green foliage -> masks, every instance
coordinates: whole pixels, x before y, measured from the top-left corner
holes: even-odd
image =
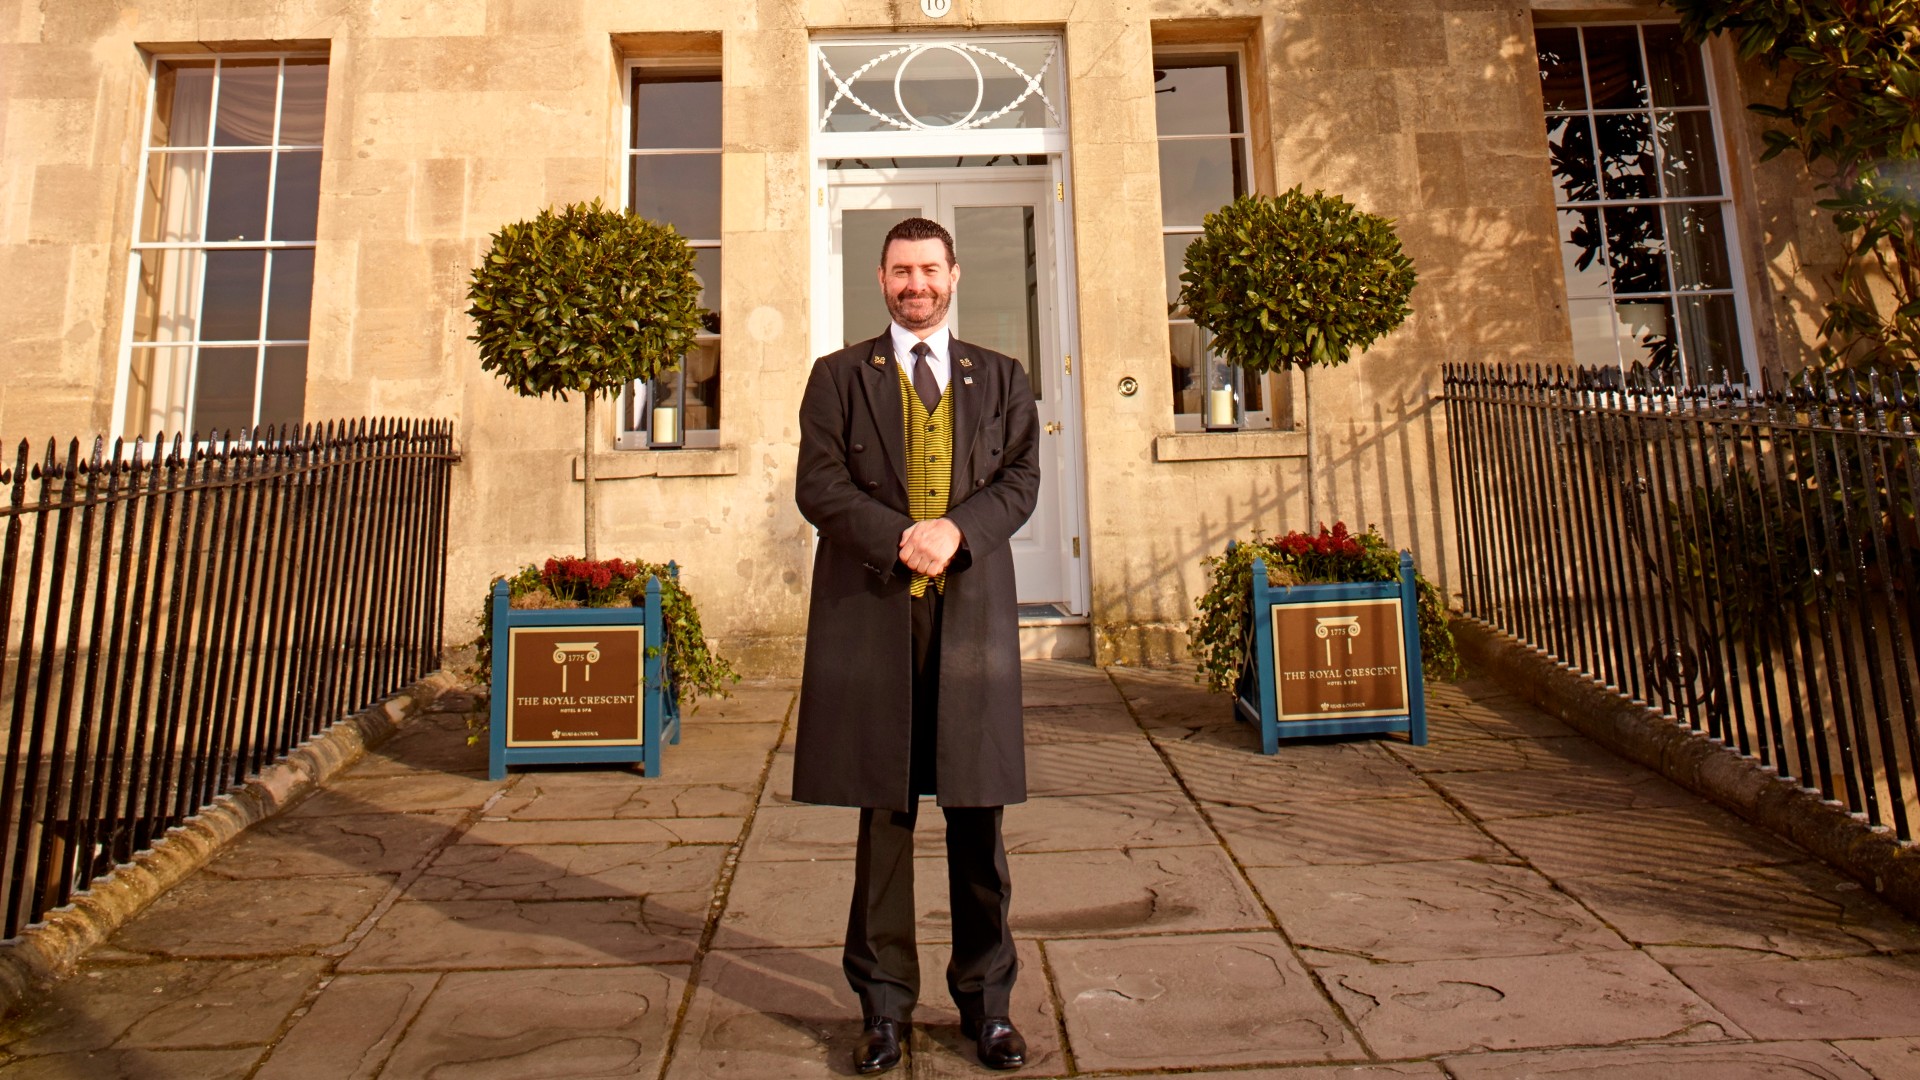
[[[1257,536],[1232,544],[1224,554],[1204,559],[1209,574],[1209,590],[1195,601],[1199,614],[1189,634],[1189,647],[1199,664],[1197,676],[1214,692],[1231,692],[1250,664],[1253,629],[1251,610],[1254,559],[1265,560],[1270,585],[1399,580],[1399,554],[1372,525],[1362,534],[1349,533],[1343,523],[1336,523],[1331,531],[1323,525],[1317,537],[1297,531],[1267,540]],[[1434,584],[1416,572],[1417,611],[1424,679],[1452,679],[1460,673],[1460,661],[1450,629],[1445,598]]]
[[[496,373],[518,395],[533,397],[551,395],[565,401],[568,392],[609,397],[631,381],[649,379],[677,367],[701,327],[700,286],[695,274],[693,249],[670,226],[653,223],[627,210],[608,210],[597,201],[541,211],[533,220],[504,225],[472,274],[468,297],[483,369]]]
[[[684,704],[692,694],[725,697],[740,677],[729,662],[711,649],[703,633],[695,601],[665,565],[615,559],[600,561],[564,558],[526,566],[506,579],[511,607],[543,609],[627,607],[644,598],[649,579],[658,578],[661,584],[661,614],[667,676],[678,702]],[[477,653],[472,675],[483,687],[491,684],[493,628],[492,584],[478,616],[480,633],[473,643]],[[485,727],[484,715],[474,736]]]
[[[1748,106],[1781,125],[1764,133],[1765,160],[1791,150],[1822,169],[1830,197],[1818,204],[1828,212],[1848,254],[1821,326],[1821,360],[1826,365],[1876,368],[1900,365],[1920,356],[1920,188],[1920,0],[1672,0],[1688,40],[1699,41],[1722,31],[1733,37],[1743,59],[1757,59],[1774,72],[1791,72],[1783,102]],[[1891,284],[1891,298],[1875,297],[1875,280]]]
[[[1244,196],[1205,217],[1202,234],[1187,248],[1179,302],[1213,338],[1213,348],[1230,362],[1254,372],[1274,372],[1290,366],[1337,365],[1402,324],[1411,312],[1407,300],[1417,278],[1411,260],[1405,256],[1389,220],[1359,210],[1341,198],[1294,188],[1278,197]]]

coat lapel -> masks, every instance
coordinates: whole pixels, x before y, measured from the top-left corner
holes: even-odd
[[[907,483],[905,455],[903,407],[899,382],[889,329],[871,341],[868,359],[862,366],[863,375],[862,384],[867,395],[869,408],[887,454],[889,464],[903,492]]]
[[[977,351],[970,345],[955,338],[949,344],[950,376],[947,393],[952,399],[954,446],[953,462],[956,472],[956,482],[964,480],[957,472],[962,463],[969,461],[976,433],[983,419],[983,387],[986,368]]]

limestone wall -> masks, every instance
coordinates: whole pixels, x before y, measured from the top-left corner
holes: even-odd
[[[453,418],[466,456],[454,490],[449,640],[467,637],[487,579],[529,561],[580,549],[580,404],[518,400],[478,368],[462,309],[466,274],[494,229],[553,203],[620,196],[623,60],[635,54],[717,54],[723,70],[724,449],[606,470],[705,473],[611,479],[601,491],[601,552],[679,561],[721,647],[751,671],[796,671],[812,533],[791,504],[797,407],[810,357],[809,223],[818,211],[808,165],[808,36],[833,30],[1059,30],[1066,38],[1080,353],[1093,614],[1100,659],[1178,658],[1203,556],[1236,536],[1326,522],[1377,523],[1439,580],[1453,577],[1444,419],[1434,400],[1444,362],[1567,360],[1570,355],[1531,37],[1535,13],[1524,0],[1151,0],[960,0],[936,23],[911,0],[723,0],[703,5],[614,0],[156,0],[135,7],[107,0],[0,0],[0,366],[0,433],[9,438],[110,429],[149,55],[207,49],[315,47],[331,57],[307,406],[309,418],[380,413]],[[1212,444],[1174,436],[1166,348],[1151,56],[1156,40],[1244,45],[1252,61],[1254,139],[1262,188],[1322,187],[1395,219],[1421,274],[1410,325],[1348,366],[1312,376],[1309,433],[1249,433]],[[1787,162],[1753,173],[1743,166],[1755,304],[1779,353],[1798,356],[1813,299],[1774,293],[1812,290],[1805,267],[1822,259],[1807,185]],[[1726,87],[1736,92],[1755,76],[1724,65]],[[1567,18],[1566,4],[1541,4],[1541,17]],[[1129,398],[1115,388],[1129,374],[1143,387]],[[602,446],[612,446],[612,416],[603,408]]]

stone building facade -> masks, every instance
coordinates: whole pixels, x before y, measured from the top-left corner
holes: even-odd
[[[1834,252],[1797,164],[1757,162],[1758,131],[1741,106],[1771,91],[1724,46],[1678,44],[1662,7],[1544,0],[523,0],[0,0],[0,357],[0,432],[11,438],[381,415],[453,418],[463,447],[452,514],[449,637],[467,637],[489,577],[581,546],[580,405],[518,399],[479,369],[463,309],[467,275],[495,229],[552,205],[597,198],[671,220],[696,243],[713,319],[684,379],[634,390],[602,415],[601,553],[680,562],[720,647],[752,672],[796,671],[813,534],[792,505],[797,406],[811,358],[884,326],[869,270],[885,223],[912,210],[942,218],[960,237],[959,334],[1020,355],[1041,387],[1048,489],[1020,556],[1031,648],[1149,663],[1181,657],[1203,557],[1235,537],[1325,522],[1376,523],[1439,580],[1455,575],[1440,374],[1445,363],[1669,362],[1701,378],[1800,363]],[[1203,213],[1240,191],[1274,191],[1322,188],[1393,219],[1420,275],[1409,324],[1346,367],[1259,381],[1210,364],[1197,334],[1167,303],[1185,241]]]

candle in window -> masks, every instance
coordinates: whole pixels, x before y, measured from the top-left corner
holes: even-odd
[[[651,410],[652,438],[655,443],[673,443],[679,441],[677,408],[672,406],[659,406]]]
[[[1229,387],[1208,389],[1207,425],[1211,427],[1231,427],[1235,425],[1233,390]]]

